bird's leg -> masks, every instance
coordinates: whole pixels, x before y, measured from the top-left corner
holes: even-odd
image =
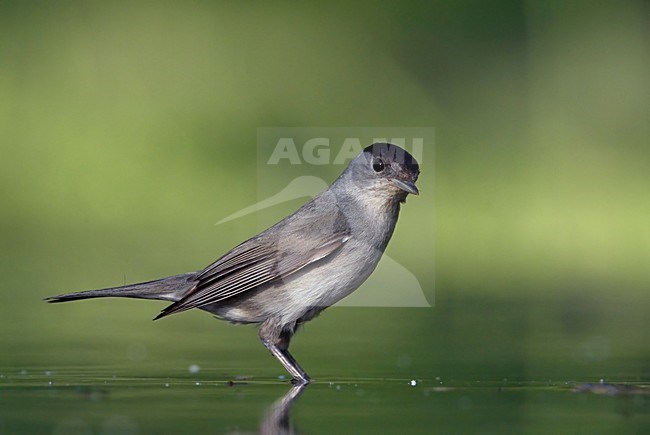
[[[288,351],[289,344],[294,331],[292,330],[275,328],[273,324],[267,320],[262,326],[259,333],[261,341],[267,348],[281,363],[293,378],[292,381],[296,384],[309,384],[310,378]]]

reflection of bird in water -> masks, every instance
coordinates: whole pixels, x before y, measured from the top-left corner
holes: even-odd
[[[260,427],[260,433],[264,435],[285,434],[292,434],[296,433],[290,419],[290,413],[292,405],[304,391],[308,384],[294,384],[290,390],[282,397],[276,401],[270,406]]]

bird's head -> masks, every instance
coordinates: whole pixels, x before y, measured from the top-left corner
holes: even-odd
[[[420,172],[418,163],[414,157],[401,147],[388,143],[374,143],[363,150],[350,164],[345,174],[346,184],[351,184],[365,195],[370,195],[378,199],[396,200],[404,202],[408,194],[418,195],[419,191],[415,184]]]

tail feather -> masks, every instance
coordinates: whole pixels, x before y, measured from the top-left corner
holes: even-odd
[[[91,298],[112,297],[119,297],[163,300],[175,302],[179,300],[186,292],[194,286],[193,276],[194,278],[198,272],[193,272],[182,274],[147,282],[118,287],[95,290],[84,291],[53,296],[45,298],[45,301],[52,303],[64,302]]]

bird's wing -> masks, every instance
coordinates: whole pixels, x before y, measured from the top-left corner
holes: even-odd
[[[252,238],[236,247],[195,276],[196,285],[178,301],[164,309],[156,319],[175,313],[225,300],[268,283],[284,278],[333,253],[350,238],[350,230],[344,215],[338,208],[335,203],[311,201],[294,214],[259,235]]]

